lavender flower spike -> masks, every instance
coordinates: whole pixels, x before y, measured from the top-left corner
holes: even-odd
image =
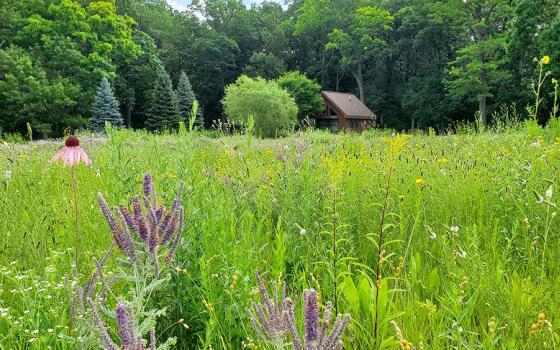
[[[116,319],[119,330],[119,336],[121,340],[123,347],[129,346],[135,341],[132,329],[128,319],[127,310],[125,305],[120,303],[116,308]]]
[[[136,222],[131,212],[123,205],[119,205],[119,210],[124,220],[128,227],[128,228],[134,232],[138,232],[138,227]]]
[[[106,329],[105,325],[97,313],[97,309],[95,305],[91,299],[87,299],[92,312],[93,318],[99,332],[101,344],[105,350],[119,350],[119,348],[112,340]]]
[[[153,181],[152,174],[148,173],[147,172],[144,176],[144,198],[146,198],[152,201],[151,206],[154,207],[156,206],[157,197],[156,196],[156,189]],[[149,204],[149,200],[148,202],[145,204]]]
[[[129,257],[131,261],[136,262],[136,255],[134,250],[134,246],[131,238],[128,232],[128,230],[124,231],[117,221],[111,210],[110,210],[108,205],[100,193],[98,193],[98,199],[100,206],[102,212],[112,232],[114,240],[117,245],[122,252]]]
[[[306,350],[312,350],[316,349],[317,344],[319,336],[319,309],[318,296],[317,292],[313,289],[305,289],[304,292],[304,304],[305,326],[305,334]]]
[[[275,342],[283,338],[288,332],[287,323],[284,316],[287,304],[285,298],[281,303],[281,308],[278,304],[278,297],[276,295],[274,304],[272,301],[260,276],[257,271],[256,275],[260,292],[264,302],[264,306],[261,304],[253,303],[253,309],[251,313],[251,322],[256,333],[265,340]],[[285,289],[283,287],[283,295]],[[266,311],[265,313],[264,307],[266,307]]]

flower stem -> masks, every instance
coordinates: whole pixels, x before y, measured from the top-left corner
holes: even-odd
[[[71,166],[72,187],[73,195],[74,214],[75,228],[75,252],[74,257],[76,269],[79,275],[78,260],[79,262],[80,244],[79,224],[78,213],[78,208],[77,187],[77,183],[74,166]]]

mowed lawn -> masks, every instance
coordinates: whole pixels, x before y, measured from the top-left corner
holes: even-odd
[[[371,131],[362,135],[307,132],[276,140],[249,139],[243,136],[208,137],[196,134],[158,136],[123,130],[108,139],[81,134],[82,146],[94,163],[89,167],[81,165],[75,169],[77,177],[82,280],[95,269],[92,258],[103,254],[113,237],[97,205],[97,193],[101,193],[110,205],[129,204],[134,194],[141,192],[143,173],[152,172],[160,200],[170,204],[182,180],[187,185],[183,199],[185,226],[182,243],[171,269],[171,285],[154,296],[154,303],[166,310],[158,322],[158,334],[177,337],[177,349],[223,349],[262,348],[249,322],[250,302],[259,300],[254,273],[258,270],[267,282],[286,281],[289,293],[300,306],[303,288],[316,288],[322,301],[335,303],[338,313],[351,313],[351,323],[343,338],[347,349],[401,348],[434,349],[552,349],[560,347],[560,227],[558,212],[560,185],[560,140],[519,130],[501,134],[485,133],[444,136],[383,134]],[[72,271],[75,227],[70,170],[50,160],[63,143],[0,144],[0,349],[63,349],[86,348],[71,340],[72,329],[68,314],[70,294],[65,281]],[[118,272],[122,253],[115,250],[107,273]],[[125,286],[114,285],[115,294],[127,295]],[[117,303],[109,296],[109,305]]]

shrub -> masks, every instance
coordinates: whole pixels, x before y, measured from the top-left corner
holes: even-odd
[[[280,87],[288,91],[295,100],[299,110],[298,117],[300,121],[319,115],[324,110],[324,101],[320,94],[321,86],[316,82],[306,77],[305,75],[298,72],[289,72],[278,78],[277,82]]]
[[[238,78],[236,82],[226,87],[226,92],[223,101],[226,114],[233,122],[243,124],[247,122],[248,117],[252,115],[254,117],[256,134],[263,137],[271,137],[283,135],[292,130],[296,122],[298,108],[293,97],[286,91],[279,87],[277,83],[273,81],[268,81],[261,78],[252,79],[244,75]]]

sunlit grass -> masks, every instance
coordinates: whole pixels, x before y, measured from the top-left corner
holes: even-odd
[[[345,336],[346,349],[368,349],[380,346],[396,349],[413,344],[417,349],[554,349],[560,342],[558,334],[560,265],[560,229],[557,212],[560,159],[560,142],[541,128],[527,128],[502,134],[485,133],[444,136],[413,135],[395,152],[396,137],[372,133],[339,135],[305,133],[284,139],[247,141],[243,136],[212,138],[184,135],[155,136],[140,132],[120,131],[107,141],[82,134],[82,145],[93,160],[93,166],[77,168],[80,231],[82,235],[81,270],[93,269],[92,256],[102,254],[112,239],[95,199],[100,191],[109,203],[117,203],[139,192],[143,174],[149,171],[166,203],[172,200],[180,180],[187,184],[184,199],[186,230],[169,289],[156,295],[155,301],[168,309],[158,331],[179,337],[178,348],[241,349],[243,344],[258,344],[248,318],[247,307],[257,299],[254,274],[257,269],[270,281],[285,279],[296,293],[309,286],[318,290],[322,299],[335,302],[339,313],[351,312],[353,321]],[[0,145],[0,272],[0,348],[73,348],[65,339],[72,334],[68,317],[68,299],[64,276],[71,273],[74,239],[71,181],[67,168],[49,162],[59,143]],[[386,181],[392,156],[395,162],[391,182]],[[384,234],[381,251],[378,247],[380,231]],[[376,321],[379,335],[374,338]]]

